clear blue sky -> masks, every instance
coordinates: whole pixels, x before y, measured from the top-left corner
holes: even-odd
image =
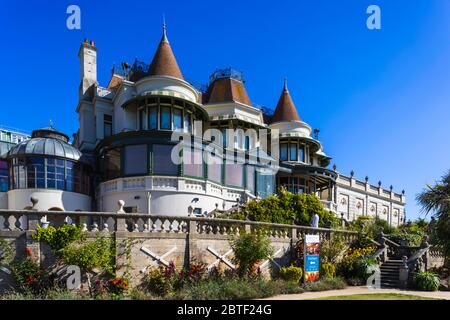
[[[112,64],[137,58],[150,62],[161,35],[162,14],[166,15],[169,39],[183,73],[188,78],[204,83],[216,67],[233,67],[244,72],[247,90],[254,103],[272,107],[276,105],[284,77],[288,77],[288,85],[301,117],[314,128],[319,128],[321,140],[341,172],[347,174],[353,169],[360,180],[367,175],[375,185],[380,179],[384,186],[394,185],[396,191],[406,190],[408,198],[407,213],[409,218],[416,218],[419,210],[414,197],[428,183],[432,183],[450,168],[450,16],[450,0],[307,0],[266,2],[262,1],[105,1],[18,1],[6,0],[1,3],[0,14],[2,76],[0,81],[2,94],[0,124],[16,127],[29,131],[47,125],[50,117],[56,127],[70,134],[77,130],[78,120],[75,112],[79,80],[78,47],[83,38],[94,39],[98,49],[98,70],[100,84],[107,85]],[[372,32],[366,28],[366,8],[372,4],[380,5],[382,12],[382,30]],[[67,30],[66,25],[66,7],[74,3],[81,7],[81,30]]]

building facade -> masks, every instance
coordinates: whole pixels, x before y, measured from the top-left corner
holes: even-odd
[[[51,127],[34,131],[31,138],[14,146],[3,157],[8,175],[8,188],[1,193],[8,200],[0,203],[3,208],[22,209],[30,205],[30,197],[37,199],[37,208],[43,210],[116,211],[118,200],[125,200],[125,211],[163,215],[207,215],[215,211],[225,211],[253,199],[264,198],[283,186],[294,193],[312,193],[317,195],[328,209],[349,222],[364,214],[383,218],[393,225],[404,223],[405,196],[383,188],[340,174],[335,168],[329,169],[331,158],[326,153],[315,131],[299,116],[285,81],[278,103],[273,113],[268,113],[253,104],[246,90],[242,74],[230,68],[212,72],[208,86],[200,86],[185,80],[168,40],[165,25],[162,36],[153,59],[147,64],[137,60],[131,64],[125,63],[113,68],[109,83],[102,87],[97,80],[97,48],[92,41],[85,40],[79,48],[80,72],[79,101],[76,109],[79,119],[79,128],[71,144],[67,136]]]

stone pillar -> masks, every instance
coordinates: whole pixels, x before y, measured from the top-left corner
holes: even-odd
[[[127,265],[128,263],[126,255],[126,249],[127,243],[126,244],[127,234],[127,230],[126,217],[123,216],[124,212],[123,208],[125,204],[124,200],[119,200],[118,203],[119,210],[118,208],[115,226],[115,232],[114,232],[116,251],[116,273],[118,276],[122,276],[126,273],[127,269]]]
[[[188,255],[187,260],[184,261],[184,265],[187,269],[190,265],[190,261],[195,257],[199,256],[198,253],[198,249],[196,243],[196,239],[198,235],[197,229],[198,225],[197,221],[193,220],[192,220],[188,222],[188,229],[187,238],[188,250],[189,254]]]
[[[399,285],[401,289],[406,289],[408,285],[409,271],[409,269],[407,263],[408,258],[405,256],[402,257],[403,263],[399,270]]]
[[[41,251],[40,242],[34,239],[33,239],[32,235],[36,232],[37,228],[40,224],[40,216],[36,213],[30,213],[28,216],[28,229],[26,230],[25,237],[25,244],[28,249],[29,247],[29,251],[33,260],[40,265],[41,263]]]

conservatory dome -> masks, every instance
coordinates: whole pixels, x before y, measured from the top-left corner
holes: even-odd
[[[8,156],[11,157],[36,155],[63,158],[76,161],[78,161],[82,155],[79,150],[68,143],[69,140],[67,135],[56,130],[52,127],[45,128],[33,131],[31,139],[22,142],[16,145],[8,152]]]

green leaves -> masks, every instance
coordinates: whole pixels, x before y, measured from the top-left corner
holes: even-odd
[[[291,224],[294,220],[296,224],[303,225],[310,225],[314,213],[319,214],[319,227],[330,227],[336,224],[337,220],[334,214],[324,209],[322,204],[317,196],[310,194],[293,194],[282,188],[278,195],[273,195],[264,199],[251,201],[243,210],[245,216],[247,216],[250,220],[257,221],[284,224]]]
[[[419,290],[428,291],[437,291],[439,287],[440,282],[438,277],[436,274],[429,272],[417,272],[414,277],[414,281],[416,286]]]
[[[66,264],[79,266],[84,271],[89,271],[97,268],[105,272],[112,274],[114,270],[115,252],[115,247],[114,242],[110,237],[104,236],[99,236],[94,239],[90,239],[85,241],[77,241],[72,243],[62,250],[62,258]]]
[[[43,228],[38,225],[37,232],[31,236],[37,240],[47,243],[53,251],[57,253],[64,248],[74,241],[81,239],[82,234],[81,231],[81,227],[76,226],[72,225],[65,224],[59,227],[48,226],[47,228]]]
[[[239,266],[239,270],[238,270],[240,274],[253,274],[256,272],[255,267],[256,263],[261,260],[267,259],[273,253],[273,249],[269,238],[265,236],[259,235],[252,233],[244,233],[230,241],[234,251],[235,259]]]
[[[437,182],[434,186],[427,185],[423,192],[418,195],[416,199],[422,206],[423,210],[426,214],[431,213],[437,218],[436,224],[431,236],[431,242],[441,247],[444,254],[447,258],[450,258],[450,201],[449,203],[450,195],[450,170],[442,177],[441,181]]]

